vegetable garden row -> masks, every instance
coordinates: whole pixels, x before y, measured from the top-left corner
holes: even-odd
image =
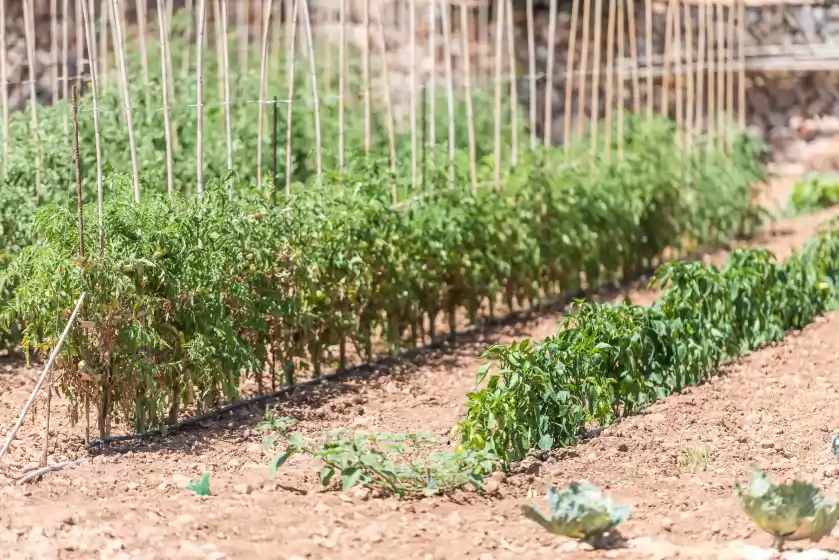
[[[466,309],[472,319],[482,303],[500,297],[521,302],[609,283],[647,267],[667,247],[724,241],[757,227],[761,213],[752,200],[751,185],[762,177],[751,140],[742,137],[732,158],[703,145],[688,153],[678,146],[671,123],[638,119],[629,123],[622,160],[591,162],[586,148],[537,152],[504,171],[505,191],[473,193],[464,177],[450,190],[446,174],[436,177],[436,194],[394,208],[390,202],[391,174],[373,165],[365,176],[343,175],[295,189],[290,199],[271,189],[258,193],[246,179],[221,178],[209,185],[203,201],[191,196],[167,198],[159,177],[145,175],[142,205],[133,203],[127,173],[110,172],[104,211],[104,251],[97,250],[99,227],[95,202],[84,205],[85,258],[80,258],[76,214],[62,204],[40,210],[28,233],[36,242],[22,250],[4,273],[4,285],[15,290],[2,311],[7,326],[24,325],[23,348],[45,350],[52,345],[80,291],[89,293],[81,324],[64,346],[60,367],[62,388],[76,404],[94,401],[100,410],[100,433],[107,435],[111,421],[132,422],[137,430],[173,421],[184,408],[199,405],[210,395],[236,399],[243,376],[255,376],[260,387],[293,382],[301,369],[316,376],[326,367],[343,367],[348,345],[367,361],[373,357],[373,340],[379,333],[397,353],[407,332],[410,345],[427,322],[432,337],[436,318]],[[338,347],[338,359],[327,362],[327,351]],[[229,182],[234,181],[236,196],[228,198]],[[266,363],[271,365],[267,382],[262,374]]]

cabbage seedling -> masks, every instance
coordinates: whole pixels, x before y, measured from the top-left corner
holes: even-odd
[[[810,483],[795,481],[789,484],[773,485],[766,475],[758,469],[753,468],[752,479],[745,493],[738,482],[735,484],[736,494],[746,514],[764,531],[774,537],[773,547],[781,550],[785,542],[808,539],[813,542],[817,542],[832,531],[839,517],[839,506],[834,500],[823,497],[818,490]]]
[[[536,522],[551,533],[587,541],[596,541],[604,534],[626,520],[631,512],[631,507],[624,505],[613,505],[609,499],[603,496],[598,488],[585,481],[571,483],[565,490],[558,491],[549,484],[547,488],[548,516],[544,516],[532,505],[522,505],[522,513],[528,518]]]

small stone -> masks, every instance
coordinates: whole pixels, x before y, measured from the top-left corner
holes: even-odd
[[[234,485],[233,489],[237,494],[248,495],[252,493],[253,489],[251,485],[246,483],[241,483],[243,484],[238,484]]]
[[[775,446],[774,442],[773,442],[769,440],[763,440],[760,445],[762,449],[773,449]]]
[[[163,481],[157,486],[157,490],[161,492],[165,492],[168,491],[169,487],[169,483],[167,481]]]
[[[620,443],[617,447],[618,451],[623,452],[628,452],[629,450],[629,448],[627,444],[625,443]]]
[[[662,529],[669,532],[672,531],[673,526],[673,522],[672,519],[668,518],[664,518],[661,523]]]
[[[828,478],[833,478],[839,475],[839,466],[835,465],[830,465],[824,469],[824,476]]]

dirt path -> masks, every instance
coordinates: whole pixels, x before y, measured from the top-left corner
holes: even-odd
[[[839,465],[828,451],[830,436],[839,429],[839,410],[835,405],[839,383],[839,313],[834,313],[777,345],[761,351],[725,371],[710,384],[667,399],[582,446],[552,453],[545,462],[530,461],[523,471],[505,478],[487,498],[470,493],[416,502],[369,499],[361,493],[342,494],[321,492],[312,462],[292,461],[275,481],[268,480],[256,425],[262,411],[247,410],[206,426],[120,454],[95,457],[91,463],[48,475],[37,484],[18,486],[12,482],[43,453],[43,414],[25,425],[0,471],[0,558],[348,558],[363,555],[372,558],[674,558],[759,558],[760,551],[731,543],[739,540],[766,547],[770,539],[754,532],[732,499],[732,481],[746,478],[753,463],[777,477],[812,475],[828,493],[839,494]],[[428,353],[417,363],[399,366],[385,375],[373,374],[300,392],[280,405],[283,414],[298,418],[307,432],[342,427],[385,432],[432,431],[443,437],[462,413],[465,393],[473,389],[479,354],[489,342],[542,337],[555,331],[559,313],[518,325],[500,328],[443,352]],[[588,552],[546,534],[518,513],[532,491],[542,496],[545,477],[560,485],[584,477],[635,508],[623,531],[628,546],[617,550]],[[0,361],[0,426],[5,432],[34,382],[36,371]],[[803,244],[832,212],[785,222],[754,244],[768,247],[782,257]],[[54,428],[52,462],[81,457],[82,430],[60,421]],[[187,478],[197,479],[204,470],[212,472],[213,497],[198,498],[179,488]],[[696,460],[696,472],[678,466],[680,456],[700,456],[707,449],[708,460]],[[627,292],[636,303],[651,303],[655,294],[633,288]],[[55,419],[67,405],[54,398]],[[827,539],[822,545],[839,547],[839,539]],[[721,263],[724,252],[707,257]]]

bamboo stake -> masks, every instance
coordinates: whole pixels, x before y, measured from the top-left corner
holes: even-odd
[[[364,88],[364,143],[365,155],[369,155],[372,141],[371,116],[371,92],[370,69],[370,52],[371,48],[370,37],[370,0],[364,0],[363,24],[364,30],[364,49],[362,59],[362,69]]]
[[[97,167],[97,198],[100,251],[104,251],[104,222],[103,199],[103,170],[101,140],[101,132],[99,108],[99,102],[96,53],[95,33],[92,16],[88,12],[88,4],[83,0],[81,4],[82,18],[84,23],[86,43],[88,49],[92,95],[95,144]]]
[[[409,38],[410,60],[410,115],[411,137],[411,168],[412,188],[416,190],[418,181],[417,116],[417,68],[416,27],[416,9],[415,0],[409,0],[408,6],[409,12]]]
[[[339,59],[339,133],[338,143],[339,172],[343,174],[344,168],[345,136],[345,107],[346,85],[346,0],[340,0],[339,17],[340,30]]]
[[[56,345],[53,349],[35,386],[23,408],[16,423],[8,433],[2,448],[0,448],[0,460],[5,455],[13,440],[22,425],[25,417],[31,407],[47,376],[51,370],[55,360],[71,328],[74,323],[86,295],[87,294],[83,292],[77,301],[74,309]],[[24,5],[24,10],[28,7]]]
[[[668,117],[670,113],[669,93],[671,76],[670,71],[670,64],[672,55],[673,19],[674,0],[669,0],[666,13],[665,30],[665,41],[663,57],[662,88],[662,100],[660,108],[660,115],[663,117]]]
[[[38,127],[37,102],[36,92],[37,72],[36,66],[34,30],[32,6],[30,0],[23,0],[24,30],[27,55],[29,69],[30,120],[32,139],[35,144],[36,149],[35,160],[35,200],[39,200],[41,188],[41,145]]]
[[[267,89],[268,53],[271,9],[273,0],[267,0],[267,10],[263,9],[262,15],[263,19],[263,26],[260,69],[260,84],[258,112],[258,131],[257,154],[257,187],[261,192],[263,185],[263,156],[264,148],[263,144],[264,136],[264,129],[265,109]]]
[[[683,55],[682,46],[681,19],[680,14],[681,8],[681,4],[680,0],[673,0],[674,7],[673,12],[673,27],[675,55],[675,88],[676,114],[677,140],[684,132],[684,95],[683,76],[682,59]]]
[[[392,175],[396,173],[396,160],[395,129],[391,89],[389,74],[389,63],[387,57],[387,48],[384,31],[384,14],[383,7],[380,7],[376,24],[377,39],[380,49],[380,58],[382,61],[383,83],[384,81],[383,90],[385,97],[386,113],[388,132],[388,139],[390,159],[390,167]],[[397,195],[396,182],[392,182],[392,202],[396,203]]]
[[[167,64],[170,79],[169,82],[168,94],[170,100],[175,99],[174,82],[175,77],[174,72],[174,67],[171,49],[171,45],[170,41],[172,29],[172,23],[174,15],[174,0],[167,0],[167,8],[164,14],[167,38],[166,57],[166,66]],[[176,152],[179,146],[177,128],[173,128],[172,133],[173,148]]]
[[[190,49],[184,48],[182,55],[182,68],[181,73],[185,75],[189,73],[190,67]],[[192,16],[192,21],[194,26],[197,27],[194,14],[194,0],[185,0],[184,11]],[[191,36],[191,32],[187,32],[187,37]]]
[[[487,1],[483,1],[479,3],[478,12],[478,29],[480,52],[478,74],[481,86],[489,81],[490,71],[489,36],[489,26],[490,28],[489,11]]]
[[[286,126],[285,149],[286,154],[285,167],[285,193],[288,198],[291,194],[291,184],[293,172],[292,167],[292,139],[293,109],[295,90],[295,52],[297,40],[296,36],[298,15],[299,9],[298,0],[294,0],[294,4],[290,16],[290,31],[288,39],[288,69],[287,74],[288,96],[286,119]]]
[[[428,100],[428,111],[430,115],[428,122],[428,132],[429,138],[426,144],[430,146],[429,162],[431,167],[436,166],[436,100],[437,66],[438,59],[436,38],[437,32],[436,25],[437,23],[435,1],[429,2],[429,18],[430,22],[429,37],[429,47],[431,59],[430,84],[430,88],[426,87],[426,97]]]
[[[645,0],[645,53],[647,73],[646,76],[646,113],[649,120],[653,118],[655,92],[653,82],[653,36],[652,13],[652,0]]]
[[[552,136],[553,124],[552,120],[554,76],[554,65],[556,45],[557,0],[550,0],[549,5],[548,44],[546,75],[545,98],[544,113],[543,136],[543,145],[546,147],[552,143]],[[569,53],[569,57],[573,56]]]
[[[729,7],[728,12],[727,38],[726,73],[726,148],[728,153],[732,153],[733,149],[734,133],[733,128],[734,122],[734,67],[736,62],[735,55],[735,12],[733,7]]]
[[[107,88],[109,80],[108,71],[109,71],[108,56],[108,37],[110,29],[109,22],[109,10],[103,6],[100,18],[100,33],[99,74],[101,78],[103,88]],[[95,3],[95,0],[90,1]]]
[[[725,119],[725,93],[726,89],[725,78],[725,41],[724,12],[722,4],[713,4],[716,20],[716,51],[717,71],[716,82],[717,86],[716,93],[717,125],[718,136],[717,141],[720,149],[724,149],[726,144]]]
[[[309,54],[309,59],[313,93],[313,107],[315,124],[316,154],[317,176],[319,181],[323,175],[323,160],[321,134],[320,114],[315,55],[311,24],[309,15],[308,0],[302,0],[301,6],[302,8],[303,24],[306,32],[306,37]]]
[[[690,154],[692,149],[695,131],[694,122],[695,94],[694,73],[693,24],[693,16],[691,7],[688,3],[685,7],[685,27],[684,32],[686,47],[686,69],[687,91],[685,107],[686,111],[685,120],[685,149],[686,153]]]
[[[8,89],[6,39],[6,1],[0,0],[0,111],[2,111],[2,162],[0,162],[0,178],[5,178],[9,155],[9,106]]]
[[[69,0],[62,0],[62,26],[61,49],[61,74],[63,78],[62,83],[62,97],[65,101],[68,99],[70,78],[68,65],[69,61]],[[64,132],[66,138],[69,134],[69,115],[70,109],[67,105],[64,112]]]
[[[494,107],[495,111],[494,144],[494,171],[495,187],[496,193],[501,193],[501,123],[502,117],[501,113],[502,83],[502,61],[504,33],[504,0],[497,3],[498,11],[496,16],[495,49],[495,103]]]
[[[569,40],[569,44],[566,57],[566,63],[565,84],[563,142],[566,153],[570,145],[572,118],[572,96],[574,80],[574,64],[576,49],[576,39],[578,22],[579,0],[572,0],[571,26]],[[581,67],[581,72],[585,71]]]
[[[227,145],[227,167],[228,171],[232,171],[234,167],[233,162],[233,149],[231,103],[230,73],[229,60],[228,0],[221,0],[220,9],[222,47],[222,72],[224,79],[224,100],[225,122],[225,130]]]
[[[698,135],[703,129],[703,120],[706,116],[705,111],[705,95],[704,83],[706,43],[706,25],[705,10],[702,5],[697,5],[697,36],[698,40],[697,53],[696,86],[696,123],[695,130]]]
[[[250,0],[239,0],[237,11],[237,34],[238,62],[241,74],[246,74],[248,70],[249,28],[249,6]]]
[[[465,4],[460,4],[463,78],[466,97],[467,123],[469,151],[470,173],[470,180],[473,193],[477,190],[477,173],[475,137],[470,74],[471,70],[470,65],[469,36],[469,23],[467,11]]]
[[[216,70],[217,86],[217,98],[223,110],[227,111],[230,108],[224,105],[225,92],[224,83],[225,78],[224,73],[224,66],[222,62],[224,57],[223,49],[223,45],[221,13],[221,7],[220,0],[211,0],[216,56],[217,66]],[[225,127],[223,121],[220,126],[223,132]]]
[[[455,173],[455,115],[453,74],[451,44],[451,23],[449,19],[451,7],[445,0],[440,0],[441,18],[441,23],[443,28],[444,38],[444,55],[446,79],[447,100],[448,112],[448,137],[449,169],[450,189],[454,189]]]
[[[141,58],[141,69],[145,94],[146,112],[146,119],[150,118],[151,114],[151,91],[149,86],[150,82],[150,76],[146,38],[146,0],[139,0],[136,4],[136,12],[138,27],[138,35]]]
[[[197,63],[196,80],[197,135],[197,144],[196,148],[197,156],[196,168],[197,176],[197,189],[199,197],[202,197],[204,192],[204,47],[204,41],[206,18],[206,0],[198,0],[198,34],[196,40],[196,59]],[[269,11],[270,9],[270,0],[269,1]]]
[[[58,40],[58,5],[57,0],[50,0],[49,10],[50,22],[50,52],[51,56],[55,56],[59,53]],[[59,68],[58,64],[53,63],[50,68],[51,90],[51,105],[57,105],[59,89]],[[65,129],[65,134],[68,132]]]
[[[134,194],[135,202],[140,204],[140,183],[137,153],[133,121],[133,114],[131,103],[128,72],[126,67],[124,37],[118,10],[118,5],[117,0],[111,0],[112,13],[117,42],[117,49],[118,59],[122,81],[123,93],[131,154]]]
[[[283,2],[279,1],[274,5],[275,20],[277,24],[272,27],[273,33],[270,42],[273,47],[271,55],[269,57],[269,67],[271,72],[279,71],[282,60],[283,41],[281,40],[282,30],[281,22]]]
[[[533,0],[526,0],[526,9],[528,52],[528,70],[529,92],[528,96],[529,108],[530,134],[530,149],[535,151],[537,144],[536,125],[537,121],[536,100],[537,93],[536,78],[536,59],[534,29],[535,25],[533,11],[534,11]]]
[[[604,123],[604,154],[606,162],[610,162],[612,154],[612,139],[613,125],[612,121],[614,94],[614,89],[615,39],[617,7],[616,0],[609,0],[607,19],[607,31],[606,76],[605,110]]]
[[[592,82],[591,107],[592,114],[591,123],[591,147],[592,157],[596,156],[598,141],[598,124],[600,109],[599,95],[600,91],[600,74],[602,70],[600,53],[601,47],[601,28],[603,5],[603,0],[596,0],[595,4],[594,25],[594,70]]]
[[[624,79],[625,55],[624,49],[625,35],[625,12],[624,3],[626,0],[617,0],[617,55],[618,63],[616,79],[617,77],[617,128],[616,132],[617,146],[617,153],[618,159],[622,159],[623,153],[624,114],[625,108],[625,83]],[[628,0],[631,4],[633,0]]]
[[[507,25],[507,45],[509,65],[510,91],[510,100],[511,136],[511,162],[513,167],[518,166],[518,107],[517,84],[517,75],[514,39],[515,41],[514,18],[514,14],[512,0],[507,0],[506,9],[508,16],[506,17]],[[432,145],[435,142],[432,136]]]
[[[577,138],[581,141],[584,135],[586,88],[587,77],[589,40],[591,25],[591,0],[583,0],[582,46],[580,56],[580,74],[579,78],[580,82],[577,95],[578,108],[577,127]],[[600,25],[599,21],[596,25]]]
[[[745,0],[738,0],[736,5],[737,11],[737,33],[738,37],[737,42],[738,74],[738,115],[737,119],[738,125],[741,130],[745,130],[746,124],[746,91],[745,58],[744,46],[745,38]]]
[[[170,199],[173,195],[174,185],[173,160],[173,150],[171,126],[171,120],[169,104],[169,68],[167,63],[168,58],[168,37],[169,35],[166,22],[166,14],[162,5],[158,4],[157,9],[161,54],[162,94],[163,99],[164,125],[166,148],[167,186],[167,192]]]
[[[716,40],[714,30],[714,13],[712,4],[705,4],[707,24],[706,30],[707,34],[707,108],[708,135],[709,139],[708,147],[711,148],[716,142],[716,112],[715,93],[716,89],[715,84],[715,63],[714,59],[715,55]]]
[[[82,6],[86,0],[74,0],[76,32],[75,37],[76,74],[75,85],[80,89],[82,85],[82,62],[84,58],[85,36],[82,13]]]
[[[628,25],[629,43],[631,63],[631,69],[633,109],[633,113],[640,114],[641,109],[640,98],[639,63],[638,59],[637,36],[635,10],[635,4],[634,0],[627,0],[628,14]]]

